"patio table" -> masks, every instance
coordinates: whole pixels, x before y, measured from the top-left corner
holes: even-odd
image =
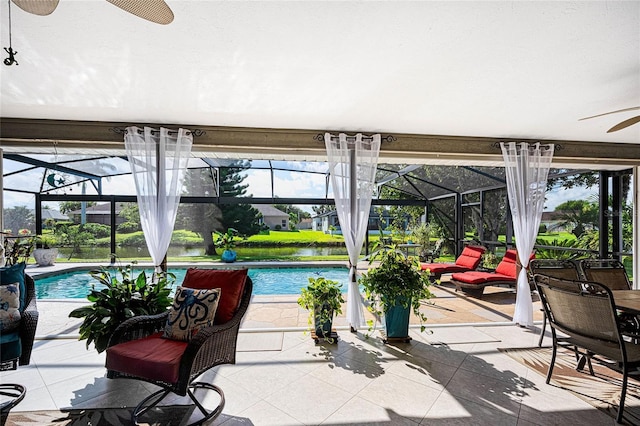
[[[617,309],[636,315],[640,315],[640,290],[613,290],[612,292],[615,304]]]

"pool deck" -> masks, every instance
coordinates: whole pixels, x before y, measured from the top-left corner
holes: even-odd
[[[488,288],[488,294],[481,300],[464,297],[446,283],[432,287],[436,297],[422,307],[428,317],[427,332],[421,333],[417,327],[410,329],[411,343],[383,344],[379,338],[369,338],[364,330],[354,333],[340,330],[337,342],[316,344],[305,332],[307,312],[298,307],[294,296],[254,296],[239,336],[236,365],[218,366],[204,373],[199,380],[218,385],[224,389],[226,404],[221,416],[207,425],[244,426],[363,425],[500,425],[527,426],[557,424],[611,425],[612,418],[557,385],[547,385],[543,377],[504,354],[499,348],[536,346],[539,327],[520,328],[510,322],[516,293],[508,289]],[[85,342],[77,340],[77,321],[67,318],[69,310],[88,302],[66,300],[54,301],[38,300],[40,319],[31,364],[1,374],[2,383],[20,383],[28,389],[26,397],[9,415],[8,426],[27,424],[56,424],[42,421],[46,418],[64,419],[69,410],[132,407],[157,388],[150,384],[124,379],[112,380],[105,377],[105,354],[85,349]],[[29,267],[29,274],[66,269],[67,264],[48,268]],[[176,396],[168,400],[167,404],[185,403]],[[346,324],[342,315],[337,323]]]
[[[473,298],[455,291],[454,287],[448,283],[448,277],[444,276],[440,285],[432,285],[431,290],[435,297],[422,302],[422,311],[428,319],[426,326],[441,327],[449,325],[471,324],[476,325],[505,325],[511,323],[515,305],[515,293],[513,289],[498,287],[487,287],[482,299]],[[298,306],[296,302],[299,295],[268,296],[254,295],[241,327],[243,331],[293,331],[306,329],[308,322],[308,311]],[[40,318],[36,333],[39,339],[56,338],[77,338],[79,326],[82,320],[68,317],[69,312],[76,308],[90,303],[85,299],[63,299],[49,300],[41,299],[37,301]],[[27,273],[33,276],[55,274],[63,271],[95,268],[98,264],[62,263],[47,267],[27,266]],[[232,265],[220,263],[197,263],[199,267],[235,268],[242,267],[252,268],[261,267],[285,267],[300,266],[301,262],[237,262]],[[343,313],[335,318],[334,323],[338,329],[346,329],[348,326],[345,315],[347,309],[343,307]],[[346,266],[346,262],[304,262],[305,266],[311,265],[324,267],[333,266]],[[534,321],[538,322],[542,319],[539,302],[534,296]],[[195,264],[171,263],[169,267],[189,267]],[[364,272],[370,266],[365,262],[357,266],[360,272]],[[411,324],[419,327],[419,320],[412,316]],[[365,318],[373,319],[372,315],[365,310]]]

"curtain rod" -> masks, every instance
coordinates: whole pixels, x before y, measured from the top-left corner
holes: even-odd
[[[501,149],[501,143],[503,143],[507,144],[511,142],[520,143],[527,143],[530,145],[537,143],[543,148],[549,149],[550,145],[554,145],[554,151],[559,151],[563,149],[563,145],[555,143],[545,143],[542,141],[535,142],[523,141],[520,142],[516,141],[505,141],[501,142],[494,142],[493,147],[497,149]]]
[[[195,137],[203,136],[207,132],[200,129],[193,130],[185,129],[187,134],[191,134]],[[124,135],[126,132],[126,128],[122,127],[113,127],[108,130],[114,133]],[[179,132],[175,130],[170,130],[167,132],[171,135],[175,135]],[[151,133],[155,135],[159,134],[159,130],[152,129]],[[144,129],[138,128],[138,134],[144,134]],[[148,125],[144,127],[149,127]],[[139,126],[134,126],[137,127]]]
[[[381,136],[381,142],[392,142],[397,140],[396,136],[390,135]],[[325,142],[324,134],[319,133],[312,138],[315,140],[321,142]],[[348,143],[349,142],[356,142],[356,136],[347,135],[346,139]],[[367,141],[369,142],[373,140],[373,137],[369,136],[363,136],[362,139],[363,141]],[[331,140],[338,140],[338,136],[331,135]]]

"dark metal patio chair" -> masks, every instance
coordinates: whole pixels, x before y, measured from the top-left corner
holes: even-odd
[[[622,423],[628,378],[629,374],[640,374],[640,345],[635,342],[635,336],[631,340],[622,333],[613,295],[610,289],[598,283],[586,281],[573,281],[542,275],[535,275],[534,280],[551,327],[553,342],[553,352],[546,379],[548,385],[552,376],[558,347],[568,344],[591,362],[591,357],[598,356],[603,365],[622,374],[622,382],[619,406],[616,421]],[[558,331],[567,337],[558,337]]]
[[[628,290],[632,288],[631,284],[623,264],[619,261],[614,259],[585,259],[580,261],[580,265],[586,279],[592,281],[600,283],[606,286],[612,290]]]
[[[582,278],[578,265],[578,264],[570,260],[546,259],[532,259],[529,264],[529,275],[532,283],[534,274],[540,274],[568,280],[578,280]],[[547,318],[543,308],[543,319],[538,346],[540,347],[542,344],[546,329]]]

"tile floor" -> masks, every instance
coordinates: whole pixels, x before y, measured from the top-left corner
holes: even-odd
[[[539,328],[524,329],[509,323],[515,295],[501,289],[481,300],[460,297],[446,284],[433,289],[439,294],[432,305],[425,305],[429,317],[428,332],[420,333],[418,328],[411,328],[412,341],[408,344],[384,345],[375,333],[371,338],[339,328],[340,338],[336,344],[316,343],[299,327],[306,325],[306,311],[299,311],[291,298],[254,298],[240,334],[237,364],[217,367],[204,374],[203,379],[222,387],[227,402],[222,415],[212,425],[375,425],[458,424],[489,425],[614,424],[613,419],[564,390],[544,383],[544,378],[499,352],[498,348],[536,346]],[[104,355],[86,349],[84,341],[77,341],[77,321],[67,318],[69,310],[85,302],[39,302],[40,318],[31,365],[0,374],[1,383],[21,383],[27,387],[27,397],[12,411],[25,411],[133,406],[156,388],[152,385],[122,379],[114,380],[105,378]]]
[[[220,386],[225,391],[226,405],[222,415],[212,424],[237,425],[358,425],[472,424],[485,425],[613,424],[613,420],[567,392],[544,383],[544,378],[499,352],[500,347],[534,346],[537,341],[537,331],[512,326],[431,327],[431,334],[411,330],[412,340],[409,344],[385,345],[377,338],[341,331],[337,344],[323,343],[316,345],[310,337],[301,332],[282,332],[279,346],[238,352],[237,365],[219,366],[206,373],[204,379]],[[151,392],[154,386],[124,379],[114,380],[105,378],[104,355],[85,349],[84,343],[73,339],[37,340],[31,364],[15,371],[2,373],[2,382],[16,382],[27,386],[27,397],[13,410],[24,411],[127,406],[133,405]],[[260,339],[260,333],[240,333],[243,340]]]

